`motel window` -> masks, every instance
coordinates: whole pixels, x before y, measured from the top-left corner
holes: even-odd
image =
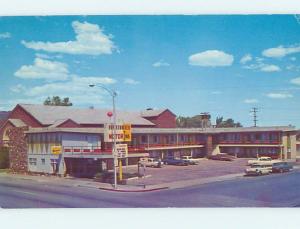
[[[45,165],[45,159],[43,157],[41,160],[42,165]]]
[[[147,136],[143,135],[141,137],[141,143],[146,143],[147,141]]]
[[[180,137],[180,141],[183,142],[184,142],[184,135],[181,135]]]
[[[37,164],[37,159],[35,158],[29,158],[29,164],[32,165],[36,166]]]
[[[158,136],[156,135],[154,136],[153,137],[153,141],[154,143],[158,143]]]
[[[170,142],[173,143],[175,142],[175,137],[176,136],[172,135],[170,137]]]

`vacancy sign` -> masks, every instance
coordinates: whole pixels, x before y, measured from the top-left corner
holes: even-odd
[[[114,130],[115,132],[115,138],[116,142],[132,141],[131,140],[131,124],[119,124],[115,125],[111,124],[105,124],[104,129],[104,142],[113,142],[114,138]]]
[[[128,149],[127,144],[116,144],[116,154],[117,158],[124,158],[128,157]]]

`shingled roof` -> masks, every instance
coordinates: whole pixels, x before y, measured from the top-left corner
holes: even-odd
[[[79,124],[103,124],[111,122],[110,118],[107,116],[107,112],[112,111],[109,109],[89,109],[77,108],[65,106],[50,106],[31,104],[18,104],[36,119],[43,125],[52,125],[58,122],[58,120],[63,120],[70,119]],[[116,111],[117,115],[117,121],[121,122],[130,123],[133,125],[150,126],[154,126],[155,124],[146,119],[141,116],[140,112]]]
[[[142,111],[141,112],[141,116],[144,117],[154,117],[158,116],[164,112],[168,110],[169,111],[175,116],[177,116],[170,111],[171,110],[164,108],[166,109],[149,109]]]

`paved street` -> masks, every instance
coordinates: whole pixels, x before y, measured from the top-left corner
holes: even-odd
[[[123,193],[107,191],[84,187],[73,187],[53,182],[42,182],[31,180],[13,178],[4,176],[0,176],[0,206],[3,208],[51,208],[57,207],[61,208],[92,207],[192,207],[287,207],[300,206],[300,171],[294,171],[294,172],[282,174],[273,174],[268,176],[256,177],[244,177],[238,178],[228,181],[217,182],[178,189],[173,189],[149,192],[135,193]]]

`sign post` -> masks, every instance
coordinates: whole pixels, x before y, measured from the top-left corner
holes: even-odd
[[[119,164],[119,179],[122,180],[123,176],[122,165],[122,163],[121,159],[118,163],[118,158],[126,158],[128,155],[128,149],[127,144],[117,144],[117,142],[126,142],[131,141],[131,124],[117,124],[114,115],[114,123],[112,124],[105,124],[104,127],[104,142],[113,142],[113,148],[112,152],[114,163],[114,183],[115,189],[117,186],[117,167]],[[112,113],[115,113],[115,109],[114,112]]]

